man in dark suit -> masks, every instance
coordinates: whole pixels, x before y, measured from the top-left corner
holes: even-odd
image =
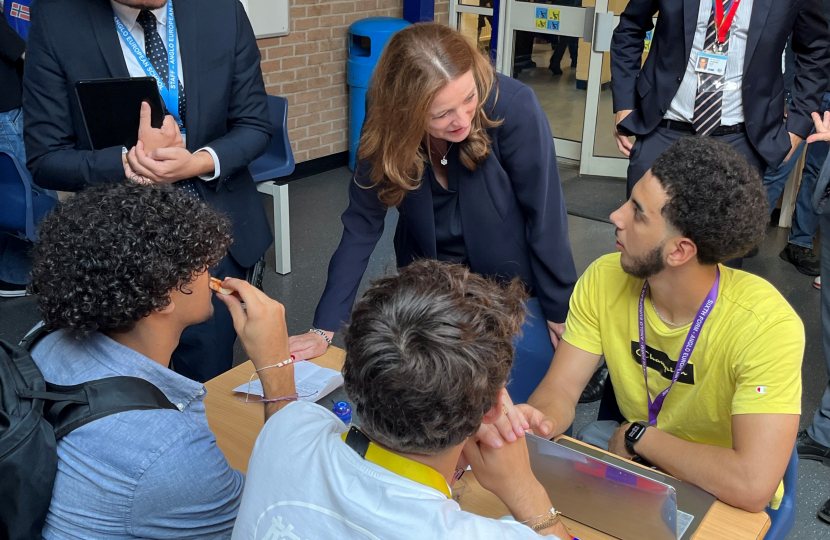
[[[708,0],[631,0],[621,15],[611,44],[611,64],[614,110],[616,114],[615,135],[620,150],[630,157],[627,179],[627,194],[649,168],[656,157],[681,135],[695,134],[716,137],[732,145],[763,173],[767,166],[778,167],[810,132],[812,127],[811,113],[819,110],[830,70],[830,37],[819,0],[713,0],[717,5]],[[791,33],[797,66],[791,104],[785,123],[782,54]],[[648,58],[640,67],[646,33],[653,28],[654,34]],[[709,67],[704,74],[698,61],[702,53]],[[726,67],[719,73],[712,72],[723,61]],[[637,136],[632,146],[629,135]],[[657,13],[656,27],[651,21]]]
[[[36,183],[55,190],[76,191],[90,184],[125,181],[174,183],[231,217],[234,239],[229,255],[211,272],[214,276],[242,278],[260,260],[272,240],[265,213],[247,166],[267,149],[271,132],[266,95],[260,67],[260,55],[249,20],[240,3],[234,0],[172,0],[172,9],[165,0],[38,0],[32,11],[23,96],[28,164]],[[175,119],[168,118],[163,129],[154,129],[142,122],[137,147],[92,149],[74,90],[76,81],[88,79],[135,77],[153,75],[165,85],[163,97],[178,94],[177,99],[164,101]],[[175,371],[199,381],[205,381],[231,368],[235,336],[230,315],[222,303],[214,299],[215,315],[210,321],[186,329],[172,358]],[[167,81],[172,69],[179,79],[174,93]]]

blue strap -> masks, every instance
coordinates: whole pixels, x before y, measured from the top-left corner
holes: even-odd
[[[121,37],[147,74],[155,79],[161,96],[168,110],[173,116],[178,125],[182,128],[182,123],[179,112],[178,69],[176,49],[177,45],[176,28],[172,0],[167,1],[167,34],[168,80],[166,84],[161,78],[149,60],[139,47],[135,39],[118,16],[114,13],[114,18],[117,29]]]

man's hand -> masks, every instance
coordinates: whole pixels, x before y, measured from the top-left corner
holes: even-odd
[[[284,308],[281,304],[250,284],[246,281],[227,277],[222,283],[222,287],[232,290],[235,294],[216,293],[217,297],[224,302],[230,311],[235,329],[246,352],[257,370],[274,365],[289,358],[288,339]],[[296,394],[293,363],[282,367],[272,367],[258,373],[262,384],[265,399],[278,399]],[[289,403],[291,401],[278,401],[265,404],[265,420]]]
[[[630,460],[634,458],[634,455],[630,454],[625,447],[625,433],[631,424],[627,423],[616,429],[609,442],[608,451],[616,455],[624,458]]]
[[[547,321],[548,328],[550,333],[551,341],[555,351],[558,346],[565,329],[565,323],[555,323],[551,321]]]
[[[523,520],[543,513],[551,507],[547,494],[531,471],[526,440],[522,438],[506,445],[502,449],[496,450],[479,443],[470,437],[465,444],[463,453],[481,486],[498,496],[505,504],[517,520]],[[521,512],[526,509],[517,508],[527,504],[528,500],[536,499],[537,513]],[[520,516],[516,515],[518,509]]]
[[[179,127],[174,118],[170,115],[165,116],[163,124],[161,128],[157,129],[151,126],[151,106],[146,102],[142,102],[140,113],[140,124],[138,134],[138,140],[144,143],[145,152],[150,152],[158,148],[173,147],[177,147],[184,148],[184,142]]]
[[[329,345],[327,341],[317,333],[311,332],[289,337],[289,344],[290,352],[298,360],[305,360],[318,357],[325,353]],[[334,332],[324,331],[329,338],[333,340]]]
[[[125,177],[138,184],[143,185],[148,185],[154,183],[149,179],[144,177],[134,172],[130,166],[127,158],[128,154],[126,153],[122,153],[122,164],[124,168]]]
[[[499,395],[499,399],[503,408],[503,412],[493,424],[482,424],[475,437],[482,444],[494,449],[502,448],[506,444],[524,437],[525,431],[544,438],[549,438],[554,431],[555,425],[555,420],[546,416],[536,409],[526,404],[515,406],[506,391],[503,388]]]
[[[217,297],[225,303],[229,310],[233,319],[234,328],[242,343],[245,350],[257,369],[283,361],[290,357],[284,306],[244,280],[226,277],[221,286],[234,291],[239,295],[216,293]]]
[[[823,120],[820,114],[816,112],[812,113],[812,117],[815,125],[815,133],[808,136],[807,141],[808,144],[820,141],[830,141],[830,110],[824,113]]]
[[[172,183],[186,179],[205,175],[212,172],[215,166],[212,156],[206,151],[200,151],[192,154],[184,148],[177,147],[157,149],[150,153],[146,153],[142,141],[139,141],[135,147],[127,154],[127,161],[132,171],[151,180],[156,183]]]
[[[789,133],[791,144],[791,149],[787,155],[784,160],[785,163],[788,162],[796,150],[804,139],[801,137],[792,133]]]
[[[631,110],[621,110],[616,113],[616,116],[614,130],[614,135],[618,148],[624,155],[629,156],[633,144],[629,138],[619,132],[617,126],[623,120],[633,111]]]

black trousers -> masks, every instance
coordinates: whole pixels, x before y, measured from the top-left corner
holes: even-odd
[[[674,142],[682,136],[690,136],[686,133],[657,126],[655,130],[644,136],[638,136],[631,151],[627,176],[627,197],[629,197],[634,186],[650,168],[655,159]],[[715,137],[731,145],[748,159],[750,164],[756,167],[762,176],[766,170],[766,164],[758,153],[754,149],[744,133],[738,133]]]
[[[637,137],[630,154],[627,175],[627,188],[626,197],[629,198],[634,186],[650,168],[655,159],[674,142],[682,136],[688,136],[690,134],[658,126],[655,130],[644,136]],[[716,137],[731,145],[737,150],[744,155],[751,165],[755,166],[763,177],[767,167],[765,162],[752,146],[744,132]],[[725,265],[734,268],[742,268],[742,258],[736,258],[726,262]]]
[[[207,321],[186,328],[182,334],[179,345],[172,355],[173,369],[178,373],[196,381],[205,382],[229,370],[233,362],[233,348],[237,336],[230,313],[224,303],[213,295],[212,300],[215,315]],[[211,276],[221,279],[228,277],[245,279],[247,270],[236,262],[229,254],[210,270]]]

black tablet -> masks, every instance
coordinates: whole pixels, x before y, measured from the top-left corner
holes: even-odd
[[[151,105],[151,126],[159,129],[163,123],[166,111],[154,77],[138,77],[136,78],[83,80],[76,83],[75,87],[89,139],[94,150],[118,146],[133,147],[137,143],[141,104],[144,100]]]

